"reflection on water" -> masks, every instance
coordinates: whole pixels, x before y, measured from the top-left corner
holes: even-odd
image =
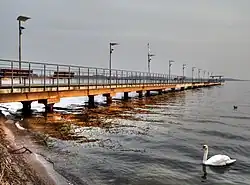
[[[224,174],[230,171],[231,167],[233,164],[225,166],[210,166],[202,165],[203,176],[202,177],[203,181],[201,182],[205,182],[206,179],[207,181],[207,174],[208,176],[207,169],[207,168],[213,172],[214,174],[218,174],[219,175]]]
[[[84,104],[81,106],[70,106],[66,108],[55,107],[55,113],[51,114],[37,112],[27,116],[27,114],[22,124],[22,126],[28,129],[48,135],[48,136],[64,140],[81,140],[81,142],[90,142],[98,141],[98,139],[93,139],[89,140],[87,136],[79,135],[78,132],[81,127],[88,127],[89,131],[93,127],[98,127],[104,129],[108,132],[117,132],[114,130],[119,130],[123,127],[136,127],[130,124],[123,124],[122,120],[138,121],[155,122],[164,122],[164,120],[156,120],[153,118],[151,119],[144,116],[150,114],[154,115],[163,114],[161,110],[163,110],[170,104],[175,104],[177,103],[181,105],[185,105],[185,93],[182,92],[178,93],[171,93],[163,95],[153,96],[145,98],[137,98],[131,99],[127,101],[122,101],[117,99],[111,106],[103,106],[100,104],[96,108],[92,109],[87,108]]]

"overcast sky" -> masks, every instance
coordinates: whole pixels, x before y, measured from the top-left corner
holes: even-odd
[[[0,35],[0,58],[9,59],[18,59],[18,25],[16,19],[18,15],[29,16],[33,18],[22,25],[27,28],[23,32],[22,59],[26,60],[81,65],[99,67],[108,67],[109,53],[108,42],[113,41],[121,43],[114,50],[112,68],[147,71],[147,42],[151,44],[151,51],[157,55],[153,58],[151,67],[153,72],[167,73],[168,69],[168,60],[172,59],[176,61],[173,67],[173,73],[181,74],[181,67],[183,63],[187,63],[187,74],[191,76],[191,67],[195,66],[202,69],[230,77],[250,79],[250,10],[250,0],[0,0],[0,14],[1,18]]]

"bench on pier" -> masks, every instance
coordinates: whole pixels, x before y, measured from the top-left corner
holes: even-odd
[[[185,77],[176,77],[175,76],[174,81],[183,81],[187,78]]]
[[[2,68],[0,70],[0,86],[2,82],[3,77],[4,78],[14,78],[12,79],[19,78],[20,80],[23,79],[24,81],[24,86],[26,83],[26,79],[27,79],[33,75],[33,70],[18,69]]]
[[[75,73],[74,72],[62,71],[55,71],[52,77],[53,81],[53,85],[54,84],[54,80],[59,79],[68,79],[68,84],[70,80],[71,79],[75,77]]]
[[[58,78],[63,79],[67,78],[65,79],[70,78],[74,78],[74,72],[59,71],[57,72],[58,71],[54,72],[53,77],[54,78]]]

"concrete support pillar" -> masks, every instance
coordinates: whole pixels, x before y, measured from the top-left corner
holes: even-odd
[[[150,96],[150,90],[148,90],[147,89],[146,94],[147,97]]]
[[[21,102],[23,106],[22,110],[24,114],[28,114],[31,113],[31,105],[32,101],[24,101],[22,102]]]
[[[143,91],[137,91],[138,95],[139,93],[139,98],[142,98],[143,96]]]
[[[162,95],[162,90],[158,90],[158,94],[161,95]]]
[[[52,113],[53,111],[53,109],[54,103],[50,103],[52,104],[46,104],[45,107],[45,111],[48,113]]]
[[[107,96],[107,104],[112,104],[112,96]]]
[[[52,97],[54,98],[44,99],[40,99],[39,98],[38,103],[41,103],[45,105],[45,112],[47,113],[51,113],[53,112],[53,108],[54,104],[60,101],[60,98],[58,97]]]
[[[124,92],[124,100],[128,100],[129,98],[129,93],[128,92]]]
[[[103,96],[107,97],[106,98],[107,103],[108,105],[112,104],[112,98],[111,94],[104,94]]]
[[[90,107],[94,107],[94,95],[89,95],[88,98],[89,98],[88,103],[89,108]]]

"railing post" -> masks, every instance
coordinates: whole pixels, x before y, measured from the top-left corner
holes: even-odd
[[[154,84],[152,82],[153,80],[152,75],[153,74],[149,73],[150,79],[149,77],[149,81],[150,85]]]
[[[126,88],[128,85],[128,78],[129,80],[128,75],[128,71],[126,71],[126,82],[125,80],[126,84]]]
[[[153,74],[149,73],[149,80],[148,81],[151,86],[152,79],[151,75]]]
[[[89,74],[90,76],[89,67],[88,70],[88,91],[89,89],[90,81],[89,83],[90,78],[89,80],[90,77]]]
[[[103,88],[104,88],[106,84],[106,80],[105,69],[103,69],[103,81],[102,79],[103,84]]]
[[[139,78],[139,72],[136,72],[135,82],[136,86],[138,84],[140,79]]]
[[[158,82],[157,78],[158,80],[157,75],[155,72],[154,77],[156,87],[158,84]]]
[[[79,91],[81,87],[80,88],[81,84],[81,67],[79,67],[78,71],[79,69],[78,73],[79,73],[78,77],[78,81]]]
[[[13,61],[11,61],[11,68],[12,72],[11,77],[11,93],[13,93]]]
[[[159,74],[157,72],[156,76],[156,80],[159,87]]]
[[[44,64],[44,92],[46,89],[46,64]]]
[[[157,72],[156,77],[157,75],[156,80],[159,87],[160,82],[159,79],[159,74]]]
[[[157,72],[156,76],[156,80],[159,87],[159,74]]]
[[[59,91],[59,65],[57,65],[57,91]]]
[[[31,65],[29,61],[29,93],[31,90]]]
[[[145,78],[145,72],[143,72],[143,80],[142,84],[143,82],[143,86],[144,88]]]
[[[112,86],[112,70],[110,69],[109,76],[110,80],[109,78],[110,83],[109,81],[110,89]]]
[[[142,72],[140,72],[139,79],[140,79],[139,83],[140,85],[138,86],[142,87],[141,86],[142,82],[141,84],[142,80],[142,74],[141,76]]]
[[[121,72],[121,85],[123,86],[124,83],[123,70]]]
[[[118,84],[118,70],[116,70],[116,88]]]
[[[68,74],[69,72],[68,76],[69,74],[68,79],[68,90],[70,90],[70,84],[71,74],[70,70],[71,72],[71,67],[69,66]]]
[[[153,72],[152,76],[153,82],[153,86],[155,86],[155,74]]]
[[[154,74],[155,78],[155,83],[157,87],[158,84],[158,74],[156,74],[158,73]]]
[[[132,80],[132,87],[135,83],[135,76],[137,75],[134,75],[134,72],[131,72]]]
[[[130,75],[130,86],[132,86],[134,81],[133,78],[133,72],[131,70]]]
[[[98,69],[96,67],[96,88],[97,90],[98,80]]]
[[[154,73],[154,77],[156,86],[158,85],[158,77],[157,76],[159,75],[155,74]]]

